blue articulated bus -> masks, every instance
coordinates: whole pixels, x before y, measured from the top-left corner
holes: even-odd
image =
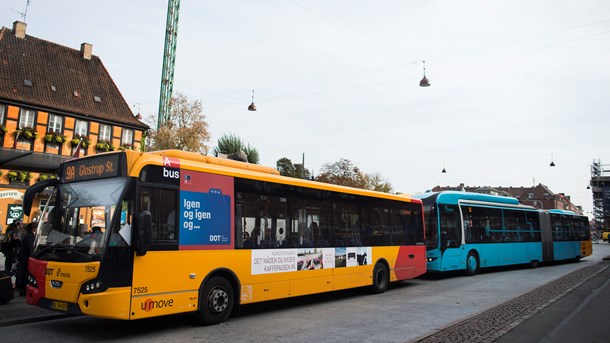
[[[468,275],[475,275],[480,268],[524,264],[530,264],[535,267],[540,263],[568,259],[577,260],[591,254],[591,244],[587,217],[574,214],[573,212],[558,210],[540,210],[533,207],[520,204],[517,198],[465,192],[446,191],[427,193],[415,196],[423,201],[426,230],[427,264],[428,271],[439,272],[462,270]]]

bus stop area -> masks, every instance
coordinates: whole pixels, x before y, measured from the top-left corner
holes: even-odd
[[[450,324],[427,335],[411,341],[414,342],[527,342],[535,342],[546,341],[550,342],[603,341],[610,341],[610,333],[608,329],[610,314],[610,255],[600,263],[580,269],[521,296],[482,312]],[[14,299],[0,306],[0,327],[33,322],[66,318],[70,315],[50,311],[34,306],[27,305],[25,298],[16,292]]]

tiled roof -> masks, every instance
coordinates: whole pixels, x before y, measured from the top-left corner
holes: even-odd
[[[0,100],[11,101],[52,110],[78,115],[105,122],[111,122],[134,128],[147,129],[149,126],[137,120],[98,56],[92,55],[90,59],[85,59],[80,51],[27,35],[23,38],[17,38],[11,29],[4,27],[0,31]],[[31,80],[31,86],[27,85],[25,80]]]

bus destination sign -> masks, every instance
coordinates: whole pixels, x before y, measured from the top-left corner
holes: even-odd
[[[125,153],[117,153],[115,154],[106,154],[68,161],[62,164],[61,173],[61,182],[71,182],[113,177],[125,175]]]

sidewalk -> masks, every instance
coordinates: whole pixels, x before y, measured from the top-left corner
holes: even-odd
[[[69,317],[71,315],[51,311],[35,306],[31,306],[26,303],[26,296],[18,296],[18,290],[15,293],[15,298],[4,304],[0,304],[0,327],[24,323],[47,320]]]
[[[524,342],[557,342],[561,343],[584,342],[610,342],[610,332],[608,328],[610,324],[610,255],[599,264],[606,267],[601,271],[562,297],[523,322],[496,341],[501,343]]]
[[[451,324],[430,334],[415,339],[409,342],[429,343],[446,342],[497,342],[506,343],[519,342],[523,343],[530,342],[610,342],[610,330],[608,330],[610,314],[610,255],[600,263],[582,268],[509,301],[477,314]]]

